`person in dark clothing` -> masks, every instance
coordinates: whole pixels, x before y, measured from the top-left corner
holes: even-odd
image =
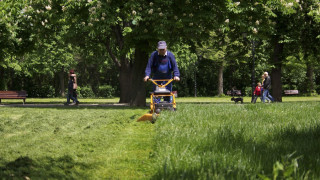
[[[145,70],[145,75],[144,79],[145,83],[150,77],[152,73],[153,75],[153,79],[172,79],[172,75],[174,80],[179,81],[180,79],[180,74],[177,63],[176,62],[175,57],[172,52],[168,51],[167,50],[167,45],[165,41],[159,41],[158,43],[157,50],[152,53],[148,61],[148,63]],[[165,87],[170,91],[172,91],[172,83],[170,83],[170,84]],[[166,82],[165,80],[162,84],[163,84],[167,83]],[[155,85],[154,88],[155,90]]]
[[[271,79],[269,75],[268,76],[268,72],[266,72],[264,73],[265,79],[263,83],[263,90],[262,101],[264,104],[267,97],[272,101],[270,102],[274,102],[274,100],[269,91],[271,87]]]
[[[78,105],[79,103],[79,101],[77,99],[77,91],[76,93],[77,84],[76,73],[75,75],[74,70],[70,70],[69,73],[68,90],[67,99],[67,103],[64,104],[67,105],[76,105],[74,104]],[[74,100],[72,101],[74,102],[70,104],[70,99]]]
[[[68,102],[64,104],[66,105],[70,105],[68,104],[73,105],[74,105],[76,101],[76,100],[73,96],[73,91],[74,77],[70,75],[69,74],[68,87],[67,101]],[[70,104],[70,99],[74,100],[72,101],[74,102]]]
[[[79,103],[78,99],[77,98],[77,77],[75,73],[73,72],[70,76],[74,77],[73,78],[73,96],[75,99],[74,104],[75,102],[77,106]]]

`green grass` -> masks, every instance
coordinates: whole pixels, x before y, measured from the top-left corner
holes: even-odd
[[[284,97],[284,103],[261,104],[263,103],[252,104],[248,103],[251,98],[246,98],[244,104],[235,104],[228,98],[205,98],[178,98],[178,112],[163,112],[155,124],[140,122],[136,122],[137,118],[149,110],[145,108],[111,107],[58,107],[54,108],[0,107],[0,177],[6,179],[29,177],[33,179],[188,179],[258,179],[263,176],[273,178],[278,172],[278,177],[286,177],[314,179],[320,178],[320,106],[319,97]],[[86,99],[88,103],[115,103],[117,99],[110,100],[104,99]],[[49,102],[63,103],[65,99],[48,99]],[[47,103],[44,99],[33,99],[32,102]]]
[[[175,100],[179,103],[229,103],[231,102],[230,97],[226,96],[227,97],[196,97],[198,98],[190,97],[180,97]],[[26,100],[26,104],[62,104],[66,102],[66,98],[27,98]],[[116,98],[101,98],[97,99],[87,98],[80,98],[79,100],[81,104],[110,104],[117,103],[119,102],[119,98],[115,97]],[[308,101],[306,102],[315,101],[320,101],[320,96],[312,97],[308,97],[286,96],[284,97],[283,98],[283,102],[297,102]],[[2,104],[22,104],[23,101],[20,99],[3,99],[1,100]],[[250,103],[251,99],[251,97],[244,97],[244,103]],[[146,102],[150,102],[150,98],[147,98]],[[260,103],[260,99],[258,99],[256,103]]]
[[[7,108],[1,107],[0,110],[0,132],[1,136],[0,143],[0,177],[7,179],[17,177],[26,177],[41,179],[53,178],[58,179],[94,179],[107,178],[142,179],[151,175],[153,170],[150,167],[149,153],[152,151],[152,138],[153,126],[149,123],[136,123],[135,121],[139,116],[145,112],[145,109],[119,108]]]
[[[273,177],[273,165],[278,161],[284,163],[282,159],[294,152],[292,159],[298,158],[298,172],[291,175],[298,179],[309,173],[309,177],[318,179],[320,176],[320,156],[319,152],[320,146],[320,106],[319,102],[292,102],[290,103],[260,104],[247,104],[243,105],[225,104],[185,104],[179,105],[179,113],[164,113],[156,124],[156,137],[157,141],[155,147],[155,153],[157,172],[153,178],[158,179],[164,178],[171,179],[207,179],[257,179],[259,174]]]
[[[26,104],[62,104],[66,102],[66,98],[26,98]],[[79,100],[81,104],[106,104],[117,103],[119,102],[119,98],[102,98],[98,99],[86,98],[80,98]],[[22,104],[23,100],[21,99],[3,99],[1,100],[2,104]]]

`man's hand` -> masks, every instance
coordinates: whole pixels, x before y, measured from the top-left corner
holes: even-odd
[[[180,78],[177,76],[175,76],[174,79],[176,81],[180,81]]]
[[[149,77],[150,76],[145,76],[144,78],[144,82],[148,81]]]

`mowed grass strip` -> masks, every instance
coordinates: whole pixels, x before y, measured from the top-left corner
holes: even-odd
[[[277,161],[285,166],[283,171],[279,170],[279,177],[289,176],[298,179],[305,177],[312,179],[320,179],[320,103],[318,102],[289,102],[291,103],[253,104],[212,104],[208,103],[202,104],[179,104],[177,112],[164,112],[160,117],[156,123],[155,134],[156,143],[154,157],[156,173],[151,179],[258,179],[260,174],[272,178],[274,174],[273,167]],[[294,173],[294,168],[290,169],[292,165],[297,169]],[[297,165],[293,162],[297,159]]]
[[[145,113],[147,109],[117,108],[76,108],[71,107],[65,108],[11,108],[1,107],[0,110],[0,177],[7,179],[29,177],[29,178],[44,179],[52,178],[63,179],[98,179],[104,178],[119,179],[149,179],[154,173],[150,163],[153,161],[148,157],[152,150],[153,125],[150,123],[137,123],[136,120],[140,115]]]

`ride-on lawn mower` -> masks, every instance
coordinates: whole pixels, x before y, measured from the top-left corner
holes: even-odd
[[[174,94],[169,90],[165,88],[168,85],[174,80],[172,79],[161,79],[157,80],[149,79],[152,83],[156,85],[156,89],[151,93],[150,98],[150,112],[140,117],[137,121],[150,121],[154,123],[162,110],[168,110],[175,111],[176,109],[176,103]],[[156,82],[167,82],[163,85],[164,84],[159,84]],[[169,101],[165,100],[163,99],[169,99]]]

